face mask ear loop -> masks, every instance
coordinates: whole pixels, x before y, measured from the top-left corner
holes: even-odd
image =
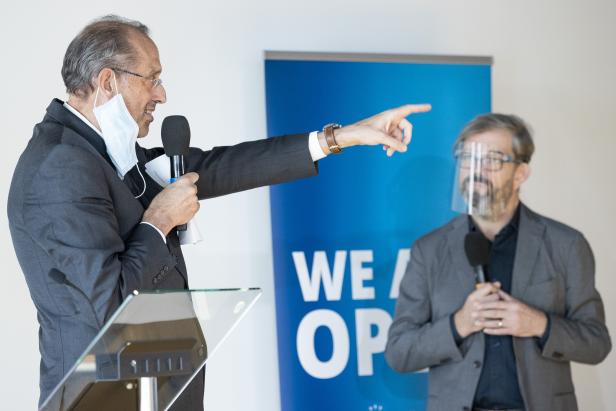
[[[96,93],[95,95],[95,99],[93,103],[93,111],[96,107],[96,104],[100,88],[101,87],[97,87]]]
[[[113,78],[116,90],[116,95],[120,94],[119,93],[119,91],[116,80],[115,72],[113,72],[113,76],[114,76]]]
[[[137,199],[140,198],[145,193],[147,184],[145,179],[139,168],[139,166],[140,165],[136,164],[137,170],[142,179],[143,183],[143,191],[137,196],[133,198]]]
[[[100,89],[100,86],[98,86],[96,91],[95,98],[93,104],[93,109],[96,108],[96,104]],[[119,89],[118,91],[117,83],[115,75],[115,72],[113,72],[113,79],[115,86],[116,91],[116,95],[119,94]]]

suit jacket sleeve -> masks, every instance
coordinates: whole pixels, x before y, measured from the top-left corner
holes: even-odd
[[[394,318],[389,330],[388,339],[385,352],[386,359],[390,366],[400,372],[406,372],[415,371],[450,361],[461,361],[463,357],[461,352],[454,340],[448,315],[438,319],[432,319],[429,280],[430,270],[424,259],[419,241],[413,247],[411,251],[411,257],[405,274],[401,282],[399,295],[396,305]]]
[[[581,234],[577,234],[562,259],[566,263],[563,268],[565,272],[566,283],[565,298],[566,310],[564,315],[549,314],[551,326],[549,336],[542,350],[542,355],[555,360],[573,361],[591,364],[599,363],[605,358],[611,349],[611,340],[605,322],[604,307],[600,296],[595,287],[594,275],[595,267],[593,255],[589,244]]]
[[[191,147],[186,167],[188,171],[196,172],[200,175],[197,183],[199,199],[210,198],[257,187],[285,182],[317,174],[317,166],[312,160],[308,145],[308,134],[285,136],[242,143],[237,145],[225,147],[216,147],[206,151]]]
[[[154,228],[144,224],[137,224],[132,231],[121,236],[118,222],[101,161],[88,151],[69,145],[61,145],[54,148],[40,166],[27,190],[23,212],[25,224],[34,241],[44,249],[53,263],[53,267],[64,275],[68,281],[84,293],[94,307],[97,323],[102,324],[128,294],[134,290],[153,289],[153,277],[166,267],[175,265],[167,247]]]

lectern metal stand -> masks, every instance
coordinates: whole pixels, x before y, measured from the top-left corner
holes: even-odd
[[[101,330],[60,383],[42,404],[39,411],[83,411],[95,409],[99,411],[151,411],[168,410],[235,326],[254,304],[261,294],[259,288],[236,289],[161,291],[135,293],[127,298]]]
[[[157,379],[156,377],[143,377],[139,379],[139,411],[158,411]]]

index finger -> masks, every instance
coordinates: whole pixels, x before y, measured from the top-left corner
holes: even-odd
[[[514,298],[504,291],[503,290],[499,290],[499,295],[503,300],[511,302],[516,300]]]
[[[510,304],[506,302],[502,301],[498,300],[500,301],[485,302],[481,303],[479,309],[482,310],[500,310],[505,311],[509,308]]]
[[[394,112],[396,116],[406,117],[414,113],[419,113],[426,112],[430,111],[432,107],[431,104],[407,104],[394,109]]]
[[[479,304],[487,303],[488,302],[498,301],[501,299],[500,298],[496,292],[491,293],[485,296],[477,296],[476,301]]]
[[[178,180],[187,180],[194,184],[198,181],[199,177],[199,175],[195,172],[190,172],[181,176]]]
[[[403,136],[403,142],[408,145],[410,142],[412,135],[412,130],[413,126],[412,125],[406,118],[402,118],[399,124],[398,125],[398,129],[402,130]]]
[[[479,283],[477,289],[472,293],[477,297],[483,297],[499,290],[491,283]]]

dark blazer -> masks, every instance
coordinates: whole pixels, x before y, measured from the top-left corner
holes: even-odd
[[[527,411],[567,411],[578,410],[570,369],[570,361],[592,364],[601,362],[611,350],[611,341],[605,323],[603,304],[594,282],[594,259],[589,245],[581,233],[565,225],[537,214],[521,204],[520,222],[512,280],[512,296],[550,315],[551,327],[549,337],[541,350],[536,338],[513,338],[520,387]],[[442,227],[417,240],[411,251],[411,258],[401,285],[394,318],[390,328],[385,354],[388,363],[401,373],[429,368],[429,385],[428,410],[435,411],[470,410],[480,375],[484,352],[484,334],[479,332],[467,337],[458,348],[452,334],[449,317],[463,305],[467,296],[474,290],[474,273],[466,258],[464,250],[464,238],[469,229],[467,216],[460,216]]]
[[[106,154],[104,141],[95,131],[63,106],[63,102],[56,99],[51,102],[42,122],[35,126],[33,136],[19,160],[13,176],[8,201],[9,226],[16,253],[37,310],[39,328],[41,403],[48,396],[114,311],[133,290],[164,289],[184,289],[188,287],[188,275],[175,229],[167,238],[167,244],[153,227],[140,223],[145,209],[156,194],[162,190],[145,172],[145,163],[165,152],[161,148],[145,149],[137,145],[137,153],[141,171],[147,181],[147,192],[139,199],[133,198],[143,191],[143,182],[135,167],[121,180]],[[244,143],[229,147],[217,147],[209,151],[192,148],[186,162],[186,169],[199,173],[198,198],[203,199],[314,175],[318,170],[311,158],[306,135],[297,135]],[[201,377],[178,401],[178,409],[202,409],[203,395],[203,381]]]

